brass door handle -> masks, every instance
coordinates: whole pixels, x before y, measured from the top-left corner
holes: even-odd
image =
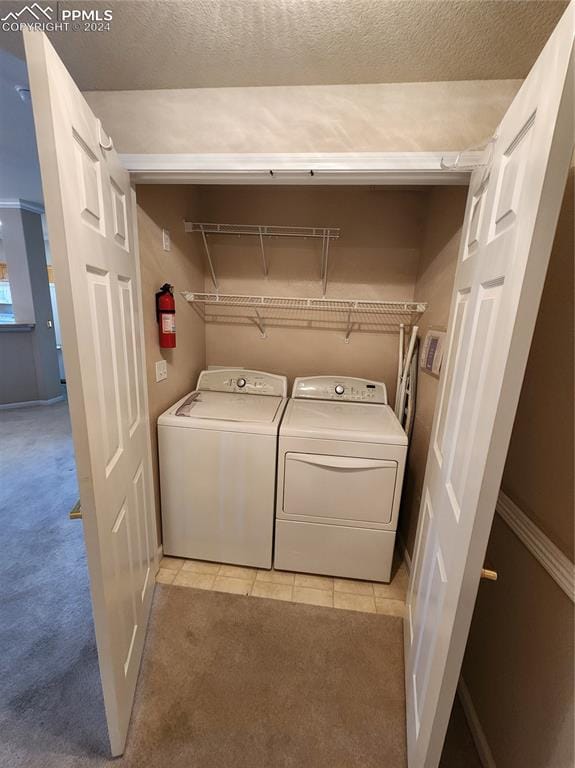
[[[493,581],[497,581],[498,577],[498,575],[496,571],[491,570],[483,568],[481,570],[481,579]]]
[[[74,519],[82,519],[82,512],[80,503],[80,499],[77,502],[69,513],[69,519],[73,520]]]

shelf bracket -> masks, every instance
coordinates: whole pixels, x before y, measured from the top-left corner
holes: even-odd
[[[269,271],[266,259],[265,252],[264,242],[262,229],[260,227],[259,232],[259,238],[261,253],[263,268],[264,276],[268,277],[268,271]]]
[[[322,283],[322,294],[324,298],[327,290],[329,258],[329,250],[330,238],[328,230],[323,230],[322,243],[321,273]]]
[[[350,341],[350,337],[353,329],[353,323],[351,319],[351,311],[352,313],[351,307],[348,311],[347,320],[347,325],[345,338],[345,342],[347,345]]]
[[[218,290],[218,284],[216,276],[213,262],[211,256],[210,250],[208,245],[207,238],[205,231],[202,228],[201,232],[204,246],[210,269],[212,279],[215,289]]]
[[[257,327],[260,332],[262,338],[266,338],[266,334],[265,323],[264,319],[261,316],[257,309],[254,309],[256,317],[255,318],[251,318],[254,323]]]

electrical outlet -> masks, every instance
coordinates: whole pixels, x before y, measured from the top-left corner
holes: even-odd
[[[167,364],[165,360],[162,360],[155,363],[155,373],[156,383],[166,379],[168,375],[167,370]]]
[[[162,231],[163,249],[165,251],[169,251],[171,250],[171,246],[170,233],[168,229],[164,228]]]

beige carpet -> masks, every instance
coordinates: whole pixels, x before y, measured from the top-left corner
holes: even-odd
[[[170,586],[158,585],[127,753],[116,765],[143,768],[165,766],[171,768],[324,768],[401,768],[406,765],[405,746],[402,622],[400,618],[329,609]]]

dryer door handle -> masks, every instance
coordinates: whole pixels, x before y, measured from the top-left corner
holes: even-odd
[[[341,456],[335,456],[304,454],[292,454],[288,456],[288,460],[295,461],[327,468],[346,470],[368,470],[386,468],[396,468],[398,464],[394,461],[360,458]]]

